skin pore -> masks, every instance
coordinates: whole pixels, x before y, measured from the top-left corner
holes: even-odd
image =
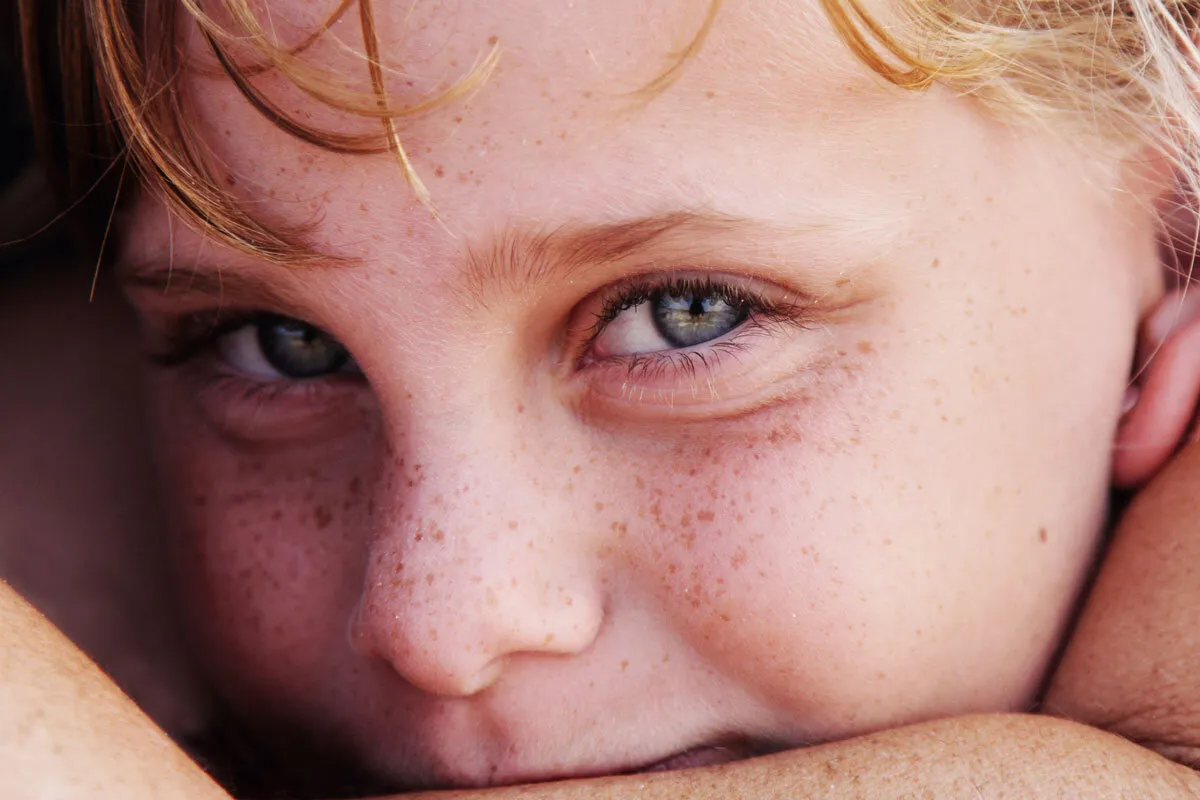
[[[223,78],[187,74],[197,133],[227,168],[231,190],[269,221],[311,224],[310,240],[332,263],[298,271],[213,247],[142,196],[123,220],[122,276],[162,366],[151,378],[169,487],[179,509],[181,581],[206,665],[230,700],[268,728],[298,726],[348,751],[386,787],[484,785],[699,763],[841,738],[940,716],[1027,708],[1057,643],[1104,520],[1109,458],[1139,318],[1160,291],[1148,199],[1123,190],[1123,166],[1042,129],[1008,128],[939,89],[919,95],[883,87],[845,52],[813,3],[731,3],[679,82],[646,106],[628,98],[690,14],[655,12],[625,0],[592,8],[523,3],[424,8],[380,3],[377,24],[388,60],[422,77],[452,75],[495,36],[505,58],[473,99],[410,123],[404,137],[436,197],[440,223],[413,199],[387,157],[344,158],[300,145],[262,119]],[[672,354],[655,311],[686,309],[691,323],[701,300],[741,326]],[[329,10],[290,0],[270,7],[277,29],[298,39]],[[327,41],[311,50],[321,64],[352,71],[357,57]],[[339,119],[266,77],[260,79],[302,113]],[[331,374],[290,380],[278,372],[285,355],[294,374],[324,363]],[[361,49],[352,21],[333,33]],[[200,38],[184,30],[183,43],[202,59]]]

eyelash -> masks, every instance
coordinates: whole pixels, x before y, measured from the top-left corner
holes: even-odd
[[[746,339],[759,335],[766,335],[783,328],[805,328],[810,320],[810,311],[789,292],[787,299],[779,300],[739,284],[735,279],[692,275],[632,279],[616,288],[597,314],[576,360],[577,367],[582,368],[607,361],[624,365],[629,379],[659,379],[673,372],[695,379],[701,371],[713,370],[724,358],[738,355],[750,346]],[[630,356],[619,356],[604,360],[590,360],[589,354],[596,340],[621,313],[664,294],[680,296],[693,295],[716,297],[732,305],[747,308],[747,319],[733,330],[718,339],[690,348],[667,350]]]
[[[805,328],[809,320],[808,309],[793,295],[787,292],[782,300],[744,286],[737,279],[704,275],[668,275],[633,278],[607,290],[608,296],[585,330],[574,361],[577,369],[606,365],[624,367],[627,380],[656,380],[675,375],[696,379],[715,368],[724,358],[733,357],[749,348],[749,338],[769,334],[782,328]],[[680,296],[693,295],[714,297],[747,310],[747,318],[736,328],[715,340],[692,347],[632,355],[592,358],[590,354],[596,340],[620,314],[664,294]],[[280,316],[276,313],[257,310],[224,310],[191,313],[177,318],[164,331],[161,345],[150,353],[151,361],[162,367],[181,366],[212,349],[221,338],[247,325],[257,325]],[[271,386],[273,382],[246,380],[246,392]],[[312,384],[313,380],[287,381],[299,385]],[[284,391],[276,384],[272,391]]]
[[[244,326],[261,324],[274,315],[264,311],[218,311],[192,313],[174,319],[162,335],[162,344],[150,353],[151,360],[161,367],[175,367],[190,361],[212,347],[220,338],[233,332]]]

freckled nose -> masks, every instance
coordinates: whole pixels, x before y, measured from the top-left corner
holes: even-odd
[[[446,473],[442,481],[427,467],[415,486],[400,490],[393,521],[372,545],[363,592],[351,628],[352,643],[361,654],[386,660],[401,677],[421,690],[435,695],[463,697],[485,690],[522,658],[570,656],[588,649],[602,624],[604,602],[577,537],[573,537],[556,499],[516,491],[490,497],[484,504],[448,488],[453,485],[463,487],[461,470]],[[505,480],[494,475],[493,488],[505,486]]]

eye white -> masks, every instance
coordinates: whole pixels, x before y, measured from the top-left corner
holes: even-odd
[[[221,359],[231,367],[240,372],[257,378],[278,380],[286,377],[270,364],[262,350],[259,340],[259,326],[255,324],[247,324],[222,336],[217,343],[217,352]]]
[[[645,301],[621,312],[608,323],[603,331],[596,339],[593,345],[597,357],[614,357],[644,354],[677,349],[660,334],[652,316],[651,301]]]

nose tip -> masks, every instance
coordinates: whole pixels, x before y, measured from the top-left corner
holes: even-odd
[[[452,557],[441,563],[413,563],[411,556],[405,564],[395,555],[377,558],[351,625],[351,643],[360,654],[386,662],[405,681],[426,693],[447,697],[466,697],[484,691],[500,679],[510,665],[521,658],[567,656],[584,652],[595,638],[602,622],[602,603],[586,589],[586,583],[562,574],[554,581],[541,580],[511,563],[505,569],[482,571],[477,560]],[[382,575],[391,573],[393,580],[384,580]]]

